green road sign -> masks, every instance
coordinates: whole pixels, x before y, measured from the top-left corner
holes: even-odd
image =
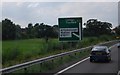
[[[59,29],[59,41],[75,41],[82,40],[82,18],[80,17],[74,17],[72,18],[60,18],[58,19]]]

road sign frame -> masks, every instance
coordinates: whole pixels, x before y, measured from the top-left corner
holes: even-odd
[[[81,40],[82,40],[82,17],[71,17],[67,18],[58,18],[59,32],[59,41],[65,41],[68,42],[66,41],[71,42],[75,42]]]

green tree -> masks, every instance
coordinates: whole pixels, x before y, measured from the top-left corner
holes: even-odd
[[[39,23],[37,23],[34,25],[33,32],[33,33],[36,38],[40,38],[39,33]]]
[[[0,42],[2,38],[2,22],[0,22]]]
[[[22,31],[20,25],[16,25],[16,39],[22,39],[22,32],[21,34]]]
[[[29,39],[27,32],[27,27],[25,28],[21,28],[21,38],[24,39]]]
[[[13,22],[11,20],[7,19],[3,20],[2,21],[2,39],[5,40],[14,40],[16,37],[16,28],[14,23],[13,25]]]
[[[33,38],[34,36],[33,31],[33,27],[32,23],[30,23],[28,24],[27,33],[29,38]]]
[[[49,38],[54,38],[58,37],[59,29],[58,25],[54,25],[54,26],[47,25],[43,23],[37,23],[33,26],[32,22],[31,24],[30,22],[27,27],[23,28],[19,27],[21,26],[17,24],[16,26],[11,20],[7,19],[4,20],[2,20],[2,26],[1,24],[2,28],[3,35],[2,33],[3,40],[7,40],[22,39],[26,39],[41,38],[45,38],[46,42],[47,42]]]
[[[51,28],[53,28],[53,33],[54,35],[53,36],[54,38],[58,38],[59,30],[59,29],[58,25],[55,25]]]
[[[112,30],[111,31],[112,25],[111,23],[98,21],[97,19],[90,19],[87,21],[88,22],[83,24],[87,27],[86,28],[85,27],[83,31],[85,36],[95,36],[106,35],[110,35]]]
[[[116,29],[114,29],[117,35],[120,36],[120,25],[116,27],[114,28]]]

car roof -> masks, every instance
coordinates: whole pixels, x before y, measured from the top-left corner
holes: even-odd
[[[107,48],[107,46],[94,46],[92,50],[93,51],[105,51]]]

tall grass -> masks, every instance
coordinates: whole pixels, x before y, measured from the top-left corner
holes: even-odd
[[[44,39],[33,39],[21,40],[3,41],[2,44],[2,50],[3,60],[2,58],[3,62],[2,60],[3,67],[5,67],[16,64],[25,62],[31,60],[39,58],[48,56],[50,55],[59,53],[64,52],[70,50],[76,49],[84,47],[95,44],[100,43],[102,41],[107,41],[111,39],[111,38],[106,37],[108,36],[105,36],[101,37],[93,37],[85,38],[79,42],[71,42],[73,43],[67,42],[59,42],[59,40],[57,39],[49,39],[48,43],[46,43]]]

